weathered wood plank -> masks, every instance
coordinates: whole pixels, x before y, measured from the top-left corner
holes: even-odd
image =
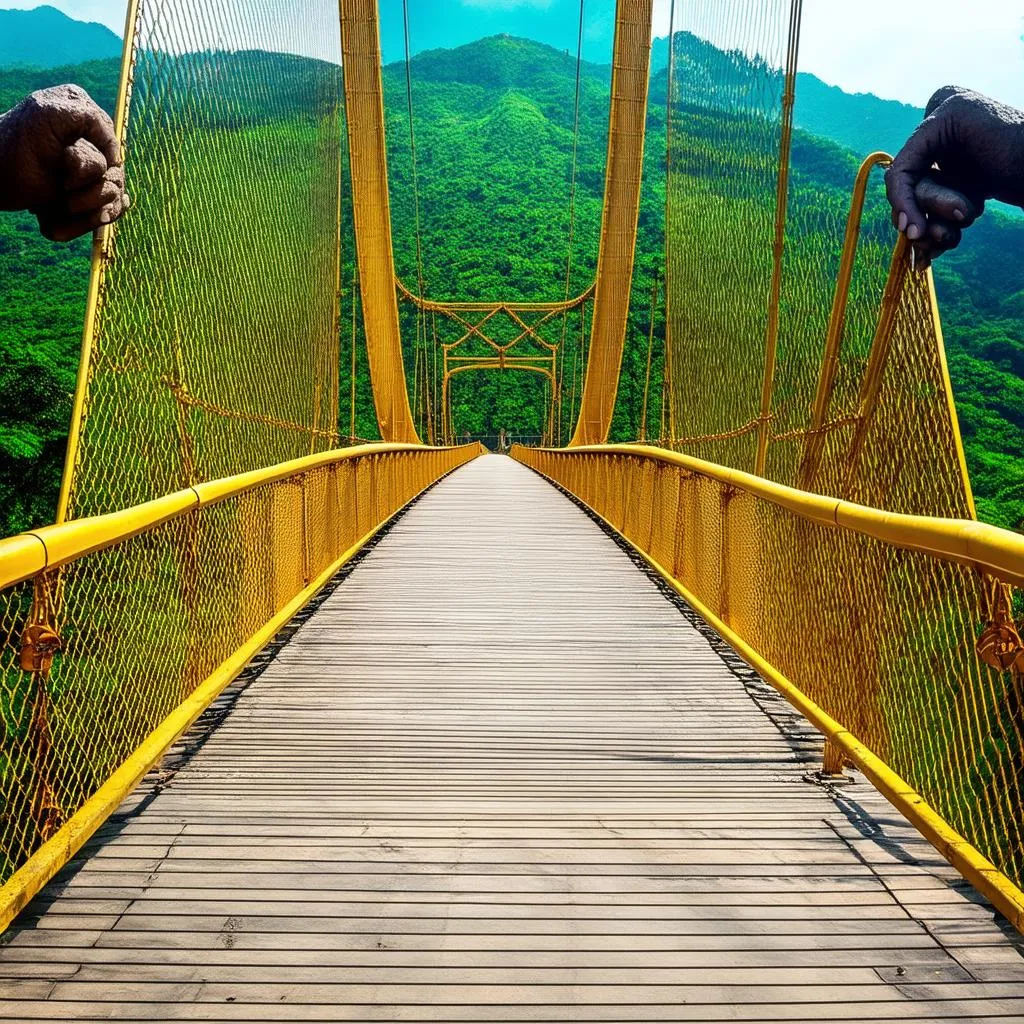
[[[28,910],[0,953],[0,1020],[817,1021],[1024,1021],[1024,960],[981,899],[861,780],[844,789],[842,802],[807,780],[821,744],[791,719],[785,737],[701,636],[585,515],[524,468],[495,456],[468,466],[425,497],[388,535],[243,694],[220,727],[160,791],[126,805]]]

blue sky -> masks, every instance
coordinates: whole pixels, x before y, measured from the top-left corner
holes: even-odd
[[[935,87],[949,83],[968,85],[1024,109],[1024,0],[877,0],[805,0],[801,68],[849,91],[867,91],[922,106]],[[575,50],[579,0],[409,0],[412,46],[414,51],[461,43],[487,35],[503,32],[534,38],[563,49]],[[609,61],[614,0],[587,0],[585,57],[598,62]],[[50,0],[51,4],[78,18],[103,22],[122,32],[125,0]],[[398,59],[402,53],[401,0],[381,0],[385,59]],[[667,35],[670,0],[655,0],[655,34]],[[700,6],[690,0],[676,0],[677,28],[688,28],[688,10]],[[0,7],[35,7],[40,0],[0,0]],[[293,5],[281,0],[282,17]]]
[[[508,33],[538,40],[562,49],[576,50],[579,24],[579,0],[429,0],[409,0],[410,41],[414,51],[456,45],[499,33]],[[586,0],[584,53],[595,62],[607,63],[610,59],[614,21],[614,0]],[[385,59],[400,59],[404,53],[401,0],[379,0],[381,9],[382,43]]]

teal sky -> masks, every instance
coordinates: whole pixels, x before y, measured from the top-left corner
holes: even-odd
[[[504,33],[527,37],[575,53],[577,45],[579,21],[579,0],[496,0],[409,0],[410,41],[413,52],[439,47],[459,45],[487,36]],[[614,24],[615,0],[586,0],[584,39],[584,56],[594,62],[605,63],[610,61]],[[398,60],[404,55],[401,0],[380,0],[384,60]]]
[[[800,68],[852,92],[866,92],[922,106],[937,86],[952,83],[970,86],[1024,109],[1024,0],[874,0],[805,0]],[[459,44],[503,32],[535,39],[575,52],[579,9],[578,0],[409,0],[412,51]],[[605,64],[610,59],[614,0],[586,0],[585,58]],[[52,4],[75,18],[105,23],[121,34],[126,0],[50,0]],[[385,60],[400,59],[403,53],[401,0],[380,0]],[[708,6],[706,0],[676,0],[676,28],[693,28],[695,11]],[[667,35],[670,0],[655,0],[654,34]],[[281,0],[260,4],[266,10],[278,9],[283,22],[297,5]],[[0,7],[38,7],[39,0],[0,0]],[[316,26],[305,25],[301,34],[307,39]],[[337,41],[323,39],[321,53]],[[784,0],[770,0],[785,9]]]

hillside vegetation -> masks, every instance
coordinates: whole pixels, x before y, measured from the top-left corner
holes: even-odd
[[[434,50],[415,57],[412,68],[426,294],[457,299],[554,299],[564,295],[576,59],[561,51],[510,37],[494,37],[454,50]],[[88,264],[88,243],[54,246],[38,237],[31,217],[5,214],[0,219],[0,381],[6,399],[0,409],[0,503],[6,511],[5,533],[52,518],[76,367]],[[1002,525],[1024,528],[1024,330],[1024,279],[1018,261],[1024,246],[1024,223],[990,212],[972,229],[961,249],[938,262],[936,272],[954,387],[982,517]],[[637,437],[646,361],[650,283],[663,261],[665,71],[653,79],[634,299],[614,429],[617,439]],[[607,124],[609,68],[583,65],[576,221],[571,291],[581,290],[593,276],[600,220]],[[543,422],[542,391],[526,374],[466,374],[454,394],[458,432],[494,435],[500,428],[531,433]],[[409,285],[416,280],[412,179],[403,65],[384,69],[396,260],[399,273]],[[795,187],[830,208],[844,209],[860,152],[801,130],[795,142]],[[113,101],[116,61],[102,61],[44,71],[0,70],[0,106],[8,106],[33,88],[61,81],[80,81],[109,109]],[[839,142],[870,149],[871,119],[880,117],[874,97],[833,96],[826,88],[814,97],[814,125],[835,124]],[[263,61],[278,81],[296,73],[297,58],[245,54],[243,59]],[[372,437],[373,425],[361,361],[357,433]],[[690,43],[693,66],[708,65],[704,82],[711,87],[717,51],[695,40]],[[886,147],[902,128],[892,119],[879,126]],[[660,326],[656,334],[653,391],[660,387]],[[346,242],[344,280],[352,280],[352,245]],[[348,423],[348,381],[343,379],[341,416]],[[649,417],[656,435],[657,409]]]

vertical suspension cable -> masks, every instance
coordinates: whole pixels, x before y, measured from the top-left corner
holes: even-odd
[[[580,118],[581,74],[583,35],[585,16],[585,0],[580,0],[579,10],[573,117],[573,134],[570,179],[569,220],[564,297],[567,302],[570,297],[572,261],[575,233],[576,198],[578,170],[578,153]],[[560,447],[562,442],[561,408],[562,400],[562,373],[557,382],[558,395],[557,402],[558,409],[557,442]],[[567,336],[568,310],[562,312],[562,325],[559,350],[560,356],[564,349]],[[575,362],[574,360],[573,387],[575,391]],[[564,355],[562,361],[564,367]]]
[[[572,392],[570,400],[570,422],[574,424],[577,420],[579,411],[577,400],[577,396],[582,393],[582,381],[585,370],[586,348],[586,314],[587,304],[583,303],[580,307],[580,331],[578,343],[574,351],[572,378]]]
[[[439,432],[443,442],[444,436],[444,430],[443,411],[439,397],[439,356],[436,312],[431,311],[432,342],[431,347],[431,359],[433,390],[433,413],[434,431],[432,443],[437,444]]]
[[[408,0],[403,0],[403,26],[407,103],[414,209],[415,249],[418,296],[422,301],[425,291],[422,251],[420,206],[418,186],[418,170],[415,139],[411,76],[411,53]],[[422,434],[428,417],[418,403],[418,398],[428,402],[426,382],[426,359],[421,357],[425,344],[426,331],[425,314],[421,304],[417,304],[414,349],[415,353],[414,360],[413,405],[414,415],[419,417],[418,428]],[[424,378],[422,389],[420,379],[421,371]]]
[[[357,364],[357,306],[358,284],[358,266],[354,262],[352,278],[351,330],[350,373],[350,420],[349,439],[350,443],[354,443],[356,435],[356,386]]]
[[[659,289],[659,276],[656,268],[651,298],[650,309],[646,370],[641,413],[639,439],[644,442],[647,438],[647,426],[648,406],[652,361],[655,317],[656,313]]]
[[[666,401],[668,405],[668,437],[674,437],[674,406],[675,398],[672,392],[669,368],[671,359],[670,352],[672,341],[670,296],[669,251],[668,242],[671,212],[671,193],[670,180],[672,169],[672,106],[674,71],[674,32],[675,0],[671,0],[668,39],[668,58],[666,88],[666,159],[664,233],[663,242],[665,266],[664,277],[664,329],[661,410],[659,429],[659,444],[665,444]]]
[[[414,343],[414,364],[412,398],[412,409],[418,432],[422,435],[423,419],[421,412],[420,403],[421,350],[419,325],[421,316],[417,310],[416,319],[416,327]]]
[[[415,242],[418,293],[421,300],[425,291],[422,254],[420,209],[418,187],[418,175],[415,140],[411,76],[411,59],[408,0],[403,0],[403,19],[407,102],[414,208]]]
[[[773,268],[765,345],[765,359],[758,430],[758,444],[754,473],[760,476],[765,474],[768,444],[770,439],[771,411],[778,342],[784,243],[787,217],[788,190],[796,81],[802,13],[802,0],[791,0],[790,16],[782,108],[782,119],[779,155],[773,253]]]
[[[571,166],[569,214],[568,245],[566,263],[566,273],[564,294],[565,302],[570,299],[572,257],[574,241],[576,195],[578,163],[578,150],[580,115],[581,71],[585,0],[580,0],[579,11],[578,40],[575,79],[573,138]],[[563,313],[563,324],[562,339],[564,342],[566,329],[566,313]]]
[[[432,446],[436,443],[433,410],[433,392],[435,385],[432,369],[433,357],[430,346],[426,313],[422,316],[423,329],[424,363],[424,395],[427,441]]]

